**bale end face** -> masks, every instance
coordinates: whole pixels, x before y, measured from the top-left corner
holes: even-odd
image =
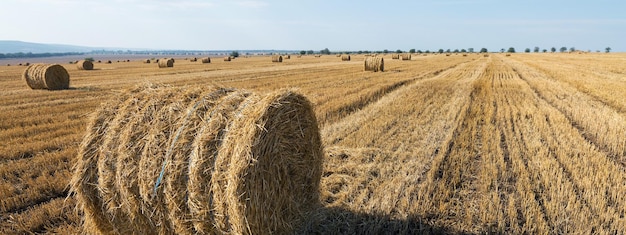
[[[158,60],[158,64],[159,68],[164,68],[173,67],[174,65],[174,59],[172,58],[163,58]]]
[[[366,57],[364,62],[365,66],[365,71],[371,71],[376,72],[380,71],[383,72],[384,70],[384,59],[381,57]]]
[[[93,70],[94,66],[92,62],[87,60],[82,60],[77,62],[76,61],[77,67],[80,70]]]

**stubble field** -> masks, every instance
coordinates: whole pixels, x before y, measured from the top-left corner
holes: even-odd
[[[0,234],[43,233],[79,233],[81,217],[68,186],[80,142],[84,134],[89,116],[105,101],[125,90],[146,82],[195,87],[214,85],[247,89],[257,92],[266,92],[282,88],[296,88],[313,102],[326,153],[320,193],[323,207],[296,231],[304,233],[412,233],[419,232],[478,233],[492,232],[545,234],[550,233],[579,233],[626,234],[626,54],[565,54],[466,55],[414,55],[410,61],[394,60],[385,55],[385,72],[363,72],[363,56],[354,55],[350,62],[334,56],[292,58],[279,63],[272,63],[269,57],[238,58],[228,63],[214,57],[209,65],[177,58],[174,68],[159,69],[156,64],[145,64],[140,61],[106,64],[96,62],[94,71],[82,71],[69,64],[64,64],[71,76],[71,89],[59,91],[31,90],[21,78],[24,66],[0,66]]]

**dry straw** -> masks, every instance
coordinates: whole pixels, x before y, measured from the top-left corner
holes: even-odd
[[[66,69],[62,66],[58,64],[34,64],[27,67],[24,72],[22,77],[26,81],[28,86],[32,89],[41,89],[56,90],[65,89],[69,88],[70,77]]]
[[[210,57],[205,57],[201,59],[201,62],[204,63],[211,63],[211,61]]]
[[[409,53],[405,53],[401,55],[401,60],[411,60],[411,54]]]
[[[272,62],[279,62],[279,63],[283,61],[283,57],[280,55],[273,55],[272,58]]]
[[[310,212],[319,208],[319,185],[322,169],[322,147],[317,124],[311,103],[303,96],[288,89],[262,95],[243,90],[206,87],[202,88],[177,88],[148,84],[126,92],[103,105],[92,117],[79,151],[71,183],[71,188],[85,217],[83,232],[87,234],[209,234],[220,233],[243,234],[289,234],[303,222]]]
[[[93,70],[94,66],[92,62],[87,60],[82,60],[77,62],[77,68],[80,70]]]
[[[224,57],[224,61],[231,61],[231,57],[230,56],[228,57]]]
[[[384,71],[384,59],[381,57],[366,57],[364,63],[365,71],[373,71],[375,72],[382,71],[380,72]]]
[[[198,58],[194,57],[190,59],[190,62],[197,62],[197,59]]]
[[[400,55],[398,54],[392,54],[392,59],[399,59],[400,57]]]
[[[144,63],[148,64],[152,62],[151,61],[150,59],[147,59],[143,60],[143,64]]]
[[[343,61],[350,61],[351,59],[350,55],[341,55],[342,62]]]
[[[290,59],[291,58],[290,55],[287,55],[283,56],[283,59]]]
[[[163,68],[172,67],[174,66],[174,59],[172,58],[163,58],[159,60],[158,63],[159,68]]]

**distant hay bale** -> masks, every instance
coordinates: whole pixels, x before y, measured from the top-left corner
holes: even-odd
[[[489,54],[485,54],[482,56],[486,57],[489,57]]]
[[[290,55],[285,55],[284,54],[283,59],[290,59],[291,58]]]
[[[273,55],[272,58],[272,62],[277,62],[279,63],[283,61],[283,57],[280,55]]]
[[[450,56],[451,54],[450,53],[446,53],[445,56]]]
[[[97,63],[101,63],[103,61],[99,60],[98,59]]]
[[[190,62],[195,62],[198,60],[196,59],[198,58],[194,57],[190,59]]]
[[[231,57],[224,57],[224,61],[231,61]]]
[[[512,55],[508,53],[506,55],[507,57]]]
[[[85,220],[83,228],[85,234],[213,234],[220,233],[243,234],[289,234],[305,220],[307,213],[319,207],[319,183],[321,178],[323,151],[316,119],[310,100],[291,90],[283,90],[262,95],[243,90],[205,87],[201,88],[170,87],[148,84],[123,93],[101,107],[92,117],[79,150],[71,181],[71,190],[77,201],[77,208],[83,212]]]
[[[68,73],[65,68],[58,64],[34,64],[27,67],[24,72],[22,77],[26,81],[28,86],[32,89],[39,89],[58,90],[65,89],[69,88],[70,78]]]
[[[108,59],[107,64],[112,64],[112,62],[113,61],[109,60]]]
[[[400,55],[398,54],[392,54],[392,59],[399,59],[400,57]]]
[[[94,66],[92,62],[87,60],[81,60],[76,63],[77,65],[78,70],[93,70]]]
[[[466,54],[462,54],[463,57],[466,57],[468,55]]]
[[[11,64],[7,64],[7,66],[11,66]]]
[[[201,59],[201,62],[204,63],[211,63],[211,61],[210,57],[205,57]]]
[[[320,55],[316,55],[313,57],[319,58],[322,56]]]
[[[384,59],[381,57],[366,57],[364,63],[365,71],[374,71],[372,72],[384,71]]]
[[[342,55],[341,54],[337,54],[336,57],[341,57]]]
[[[174,65],[174,59],[172,58],[163,58],[159,60],[158,63],[159,68],[164,68],[173,67]]]
[[[401,55],[401,60],[411,60],[411,54],[407,53],[405,53]]]
[[[150,64],[151,62],[151,60],[149,59],[145,59],[144,58],[143,63]]]
[[[26,66],[30,66],[30,64],[31,63],[27,62],[23,65]]]
[[[342,62],[343,61],[350,61],[351,59],[350,55],[341,55]]]

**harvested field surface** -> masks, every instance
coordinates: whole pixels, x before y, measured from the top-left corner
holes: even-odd
[[[494,233],[532,234],[579,233],[626,234],[626,54],[617,53],[603,54],[529,54],[517,53],[512,56],[495,53],[488,56],[415,56],[410,61],[392,60],[390,55],[381,55],[385,60],[385,72],[363,72],[364,55],[351,55],[351,61],[341,61],[333,56],[320,57],[306,56],[273,64],[270,57],[238,58],[229,62],[216,59],[206,64],[177,59],[174,67],[166,69],[137,60],[126,63],[99,64],[91,71],[79,70],[75,65],[63,64],[71,77],[70,89],[55,91],[30,89],[22,77],[25,66],[0,66],[0,234],[58,233],[65,234],[81,233],[82,212],[75,209],[76,201],[68,186],[81,142],[91,115],[105,102],[128,89],[147,82],[177,87],[231,87],[263,94],[285,88],[295,89],[312,101],[325,151],[320,186],[320,207],[312,211],[304,224],[294,229],[298,233],[329,234],[359,234],[439,232],[448,233]]]

